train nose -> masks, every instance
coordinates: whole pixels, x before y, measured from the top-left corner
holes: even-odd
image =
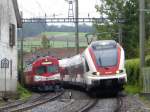
[[[107,67],[104,67],[105,70],[109,70],[111,68]]]

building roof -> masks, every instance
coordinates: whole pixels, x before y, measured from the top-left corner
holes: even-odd
[[[20,28],[22,27],[22,20],[19,10],[17,0],[12,0],[13,5],[14,9],[17,22],[17,27]]]

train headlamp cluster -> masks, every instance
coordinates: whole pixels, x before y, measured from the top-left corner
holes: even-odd
[[[98,72],[94,72],[91,74],[99,76],[101,74]]]
[[[40,76],[35,76],[34,79],[34,81],[41,81],[42,79],[42,77]]]
[[[124,71],[122,70],[118,70],[117,69],[116,74],[122,73]]]

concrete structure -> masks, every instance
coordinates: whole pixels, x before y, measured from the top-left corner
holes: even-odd
[[[7,91],[12,91],[12,92],[16,90],[17,82],[17,26],[18,28],[20,27],[21,29],[21,19],[18,8],[17,1],[18,0],[0,0],[0,91],[1,93]]]

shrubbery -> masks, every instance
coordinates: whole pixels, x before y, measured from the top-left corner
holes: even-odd
[[[30,97],[31,96],[31,92],[24,88],[18,83],[17,87],[17,91],[19,95],[20,100],[21,99],[25,99]]]
[[[139,59],[128,59],[130,60],[126,60],[126,64],[125,65],[128,78],[128,84],[131,85],[139,85],[140,72],[139,68],[140,64],[139,66],[140,63]],[[146,59],[145,64],[146,66],[150,66],[150,56],[147,56]]]
[[[128,79],[128,84],[131,85],[139,85],[139,78],[140,74],[139,71],[140,73],[139,68],[139,59],[130,59],[128,60],[127,60],[125,65]]]
[[[140,68],[139,70],[140,65],[138,64],[140,64],[140,60],[138,59],[128,59],[130,60],[126,60],[126,64],[125,64],[127,75],[128,83],[127,81],[127,86],[125,87],[125,91],[129,92],[130,93],[136,93],[140,92],[141,88],[142,90],[142,84],[141,86],[142,82],[142,77],[140,75]],[[150,56],[147,56],[146,59],[145,64],[146,66],[150,66]]]

